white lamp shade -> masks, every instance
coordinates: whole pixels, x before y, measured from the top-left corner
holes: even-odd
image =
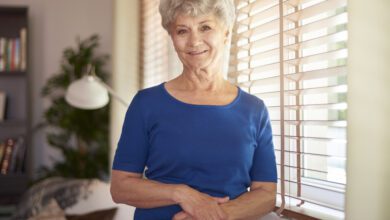
[[[109,99],[108,93],[107,89],[102,86],[98,81],[99,79],[95,77],[90,75],[86,75],[80,79],[73,82],[68,88],[66,92],[65,99],[69,104],[75,107],[83,109],[96,109],[100,108],[104,106],[108,103]]]

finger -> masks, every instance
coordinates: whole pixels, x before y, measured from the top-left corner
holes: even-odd
[[[227,196],[222,198],[218,197],[213,197],[214,200],[220,204],[228,202],[228,201],[231,199]]]
[[[184,220],[189,218],[189,216],[186,212],[182,211],[176,214],[175,215],[173,218],[173,220]]]
[[[173,217],[173,220],[184,220],[191,219],[187,217],[190,217],[186,214],[179,213],[177,214]]]

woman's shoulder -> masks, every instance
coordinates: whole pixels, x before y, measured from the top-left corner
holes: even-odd
[[[161,84],[160,84],[146,88],[140,89],[137,93],[136,95],[141,97],[144,98],[150,98],[159,94],[160,94],[161,86]]]
[[[258,107],[264,108],[265,106],[264,102],[261,98],[242,89],[241,90],[241,95],[242,103],[249,105],[249,106]]]
[[[132,100],[133,103],[137,103],[141,105],[149,105],[149,106],[161,100],[161,88],[158,88],[162,85],[157,85],[150,87],[141,89],[136,93]]]

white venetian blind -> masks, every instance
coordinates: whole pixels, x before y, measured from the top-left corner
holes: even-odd
[[[346,181],[346,101],[347,87],[346,83],[347,39],[347,0],[236,0],[237,20],[233,33],[231,56],[228,78],[248,92],[264,100],[269,109],[274,135],[275,151],[277,157],[279,182],[278,187],[278,204],[282,209],[287,208],[293,210],[312,209],[325,212],[339,218],[343,218],[345,185]]]
[[[170,38],[168,34],[161,24],[161,18],[158,7],[159,7],[159,0],[141,0],[141,48],[140,53],[141,60],[140,71],[142,75],[141,80],[141,87],[145,88],[153,86],[165,81],[167,81],[179,73],[180,73],[181,69],[178,59],[174,51]]]
[[[165,54],[168,54],[168,36],[166,32],[161,25],[161,18],[158,10],[159,4],[159,0],[142,0],[141,3],[141,62],[141,87],[146,88],[157,84],[162,81],[166,80],[168,73],[168,56]]]

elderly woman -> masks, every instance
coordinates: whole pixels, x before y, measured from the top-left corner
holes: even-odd
[[[232,219],[257,219],[274,209],[275,201],[277,175],[270,122],[267,110],[262,100],[243,91],[223,78],[224,51],[228,43],[232,25],[235,16],[233,0],[161,0],[160,7],[163,27],[167,30],[173,42],[176,51],[183,65],[183,73],[176,78],[153,87],[141,90],[135,96],[127,111],[121,135],[113,164],[111,192],[114,201],[131,205],[137,207],[134,217],[136,220],[195,219],[203,220]],[[145,178],[141,177],[146,166]]]

